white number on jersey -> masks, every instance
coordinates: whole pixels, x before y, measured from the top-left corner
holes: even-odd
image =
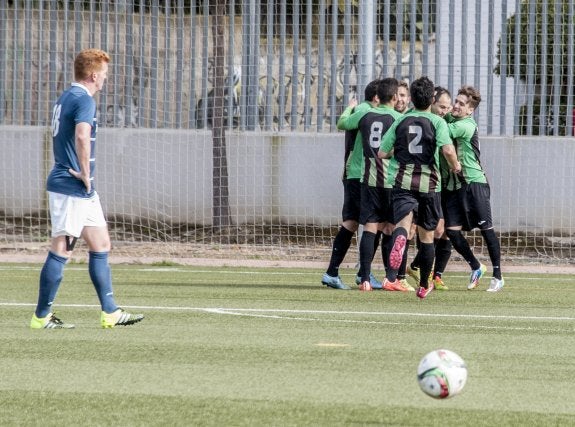
[[[372,123],[370,130],[370,135],[369,140],[371,148],[378,149],[380,146],[381,137],[383,129],[383,123],[381,122],[376,121]]]
[[[409,125],[409,136],[414,135],[409,144],[409,148],[408,149],[410,154],[420,154],[423,152],[423,148],[419,144],[422,138],[423,131],[421,126],[417,126]]]
[[[56,137],[59,131],[60,119],[61,110],[62,106],[60,104],[56,104],[54,107],[53,112],[51,126],[53,137]]]

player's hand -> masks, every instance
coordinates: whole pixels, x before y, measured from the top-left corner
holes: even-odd
[[[69,170],[68,168],[69,173],[77,179],[83,181],[84,184],[86,188],[87,193],[91,193],[91,186],[90,177],[84,175],[80,172],[74,170],[70,168]]]
[[[356,98],[351,98],[348,105],[349,107],[354,108],[358,105],[358,102]]]
[[[455,174],[460,174],[462,169],[460,162],[458,161],[455,166],[452,170]]]

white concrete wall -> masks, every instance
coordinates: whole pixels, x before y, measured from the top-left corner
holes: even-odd
[[[37,212],[47,205],[47,198],[43,190],[46,176],[46,166],[44,158],[46,152],[44,146],[48,141],[46,128],[36,127],[12,127],[0,126],[0,211],[10,216],[22,216],[33,212]]]
[[[276,134],[231,132],[226,135],[231,210],[235,223],[271,222],[325,226],[338,224],[340,220],[342,197],[341,175],[343,166],[343,134],[316,134],[288,133]],[[101,129],[98,137],[96,185],[108,214],[119,214],[134,218],[147,217],[161,221],[211,225],[212,205],[212,148],[210,132],[181,130]],[[482,141],[482,161],[492,187],[492,205],[495,224],[500,231],[528,231],[559,230],[569,235],[575,232],[575,170],[575,138],[518,138],[484,137]],[[19,216],[36,213],[47,205],[44,187],[45,177],[51,167],[51,156],[45,157],[46,128],[0,126],[0,142],[2,149],[0,160],[0,211],[10,215]]]

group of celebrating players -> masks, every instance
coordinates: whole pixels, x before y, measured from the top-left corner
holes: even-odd
[[[478,127],[472,115],[482,99],[479,91],[470,86],[461,86],[452,105],[449,91],[433,83],[428,77],[421,77],[408,84],[393,78],[376,79],[365,87],[365,100],[359,104],[354,98],[338,120],[338,129],[345,130],[345,167],[343,176],[344,196],[341,227],[334,239],[329,267],[321,279],[324,285],[337,289],[352,289],[339,277],[339,270],[359,225],[363,226],[359,247],[359,269],[355,280],[360,290],[417,291],[405,280],[408,274],[418,282],[417,296],[423,300],[433,290],[448,290],[442,276],[454,248],[471,267],[468,290],[476,288],[487,269],[475,256],[463,232],[479,228],[487,248],[493,271],[487,292],[499,292],[504,286],[500,265],[501,252],[499,240],[493,228],[490,201],[490,187],[480,161]],[[379,245],[386,275],[380,282],[371,271],[371,264]],[[418,253],[408,266],[408,247],[416,236]]]

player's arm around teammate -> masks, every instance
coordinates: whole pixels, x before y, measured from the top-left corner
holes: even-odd
[[[479,281],[486,271],[486,267],[477,260],[461,230],[469,231],[475,228],[479,228],[487,247],[493,270],[493,274],[488,290],[495,293],[504,287],[500,264],[501,256],[500,243],[493,226],[490,199],[490,187],[480,161],[480,148],[477,124],[472,117],[481,100],[480,92],[471,86],[463,86],[459,90],[453,106],[452,113],[447,117],[450,136],[457,141],[458,155],[462,163],[461,186],[457,191],[458,197],[448,201],[446,209],[446,231],[454,247],[470,265],[471,273],[467,289],[473,289],[478,286]]]

